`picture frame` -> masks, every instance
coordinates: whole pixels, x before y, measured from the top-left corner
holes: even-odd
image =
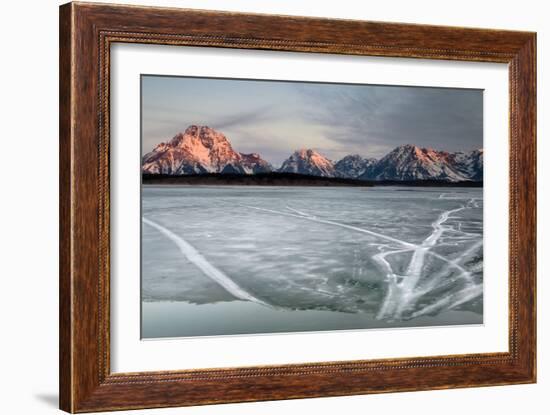
[[[83,3],[67,3],[60,7],[60,358],[60,408],[70,413],[330,396],[529,383],[536,382],[536,33],[525,32],[297,17]],[[111,373],[110,196],[110,81],[111,46],[118,43],[206,47],[329,54],[503,63],[509,67],[509,239],[508,352],[483,353],[411,358],[396,357],[387,359],[309,362],[278,365],[195,369],[123,373]]]

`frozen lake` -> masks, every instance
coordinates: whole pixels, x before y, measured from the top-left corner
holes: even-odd
[[[142,192],[142,338],[401,327],[483,323],[483,192],[481,188],[353,187],[309,187],[169,186],[144,186]]]

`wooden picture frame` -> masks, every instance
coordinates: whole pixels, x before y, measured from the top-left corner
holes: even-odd
[[[525,32],[233,13],[162,8],[79,3],[70,3],[60,7],[60,408],[69,412],[84,412],[329,396],[528,383],[536,381],[536,210],[536,34]],[[509,352],[357,361],[304,363],[274,366],[135,373],[111,373],[110,369],[109,126],[109,78],[110,46],[117,42],[288,51],[505,63],[509,65],[510,144],[509,321]]]

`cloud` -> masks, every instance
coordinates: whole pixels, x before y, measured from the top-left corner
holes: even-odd
[[[407,143],[450,151],[465,150],[482,147],[483,117],[482,90],[464,90],[445,88],[395,87],[381,86],[341,86],[329,88],[306,88],[301,90],[310,110],[305,113],[311,122],[323,125],[326,135],[335,142],[335,146],[353,147],[361,154],[375,156],[382,155],[399,145]]]
[[[399,145],[407,143],[449,151],[469,150],[483,146],[483,94],[481,90],[438,88],[313,83],[255,81],[216,80],[193,78],[150,78],[144,84],[143,107],[143,134],[142,151],[147,152],[161,141],[166,141],[191,124],[209,125],[228,136],[237,152],[260,152],[269,162],[279,163],[297,148],[308,147],[314,148],[336,161],[348,154],[359,154],[366,157],[381,157]]]
[[[272,105],[265,105],[260,108],[256,108],[248,111],[224,115],[218,115],[212,122],[212,126],[221,130],[233,127],[235,126],[250,125],[272,121],[280,117],[276,114],[276,108]]]

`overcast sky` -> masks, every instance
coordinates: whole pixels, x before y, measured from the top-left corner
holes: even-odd
[[[335,162],[347,154],[359,154],[365,157],[381,157],[398,145],[409,144],[449,151],[467,151],[483,147],[483,90],[314,83],[149,76],[142,76],[142,153],[147,153],[158,143],[167,141],[192,124],[207,125],[225,134],[236,151],[244,153],[256,152],[269,162],[279,166],[294,150],[301,148],[313,148]]]

